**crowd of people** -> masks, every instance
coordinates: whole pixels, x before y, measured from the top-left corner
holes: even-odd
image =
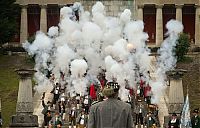
[[[128,99],[125,104],[125,102],[120,100],[118,96],[118,91],[120,87],[115,81],[111,82],[107,82],[103,75],[99,77],[98,76],[100,85],[96,85],[93,83],[89,86],[87,95],[76,94],[75,96],[71,96],[67,91],[67,84],[61,76],[60,82],[56,81],[53,74],[50,78],[53,85],[52,93],[53,97],[52,101],[45,102],[45,93],[43,93],[42,99],[42,103],[43,109],[42,113],[44,116],[44,121],[41,127],[56,128],[60,128],[64,125],[70,128],[100,128],[112,126],[112,128],[132,128],[133,126],[137,126],[149,128],[155,128],[159,127],[158,112],[158,106],[155,104],[151,104],[151,98],[153,94],[151,90],[149,83],[145,82],[142,75],[140,75],[140,80],[136,89],[129,89]],[[175,113],[174,113],[168,124],[168,128],[179,128],[180,122]],[[197,116],[193,116],[199,118],[192,118],[192,126],[199,125],[193,128],[199,128],[200,118]]]
[[[74,96],[70,96],[70,95],[67,91],[67,82],[65,82],[63,74],[61,72],[61,76],[59,80],[60,81],[56,80],[53,74],[49,78],[53,86],[53,88],[51,92],[53,96],[53,97],[52,101],[47,101],[49,102],[45,103],[45,93],[43,93],[42,100],[42,104],[43,108],[42,113],[44,116],[44,121],[41,127],[59,128],[66,123],[70,127],[74,128],[78,127],[79,128],[83,128],[87,127],[89,109],[92,104],[93,103],[101,101],[102,97],[103,96],[96,92],[101,89],[97,86],[92,83],[88,89],[88,94],[86,95],[77,94]],[[106,82],[101,79],[100,81],[103,87]]]
[[[42,113],[44,116],[44,122],[42,126],[43,127],[60,127],[65,124],[64,123],[68,122],[69,127],[77,128],[75,127],[82,128],[87,127],[88,121],[88,117],[90,109],[91,106],[102,101],[106,100],[108,97],[103,92],[107,82],[104,75],[100,74],[98,77],[99,83],[101,85],[94,85],[97,83],[91,83],[91,84],[88,89],[87,93],[89,94],[85,95],[77,94],[74,96],[70,96],[70,95],[67,91],[67,84],[70,84],[66,82],[65,82],[63,73],[61,73],[59,81],[54,78],[56,77],[52,74],[49,78],[52,83],[53,87],[52,91],[51,92],[53,96],[53,97],[52,101],[48,101],[47,103],[44,102],[45,94],[46,93],[43,94],[42,101],[43,110]],[[145,82],[142,77],[144,76],[140,75],[140,80],[138,84],[137,88],[133,89],[127,88],[129,92],[127,103],[129,103],[131,107],[131,116],[135,116],[135,118],[133,118],[135,125],[139,125],[138,124],[150,126],[155,125],[157,122],[154,111],[152,112],[146,109],[151,105],[151,96],[152,94],[150,85]],[[152,123],[153,119],[155,123]],[[119,98],[118,96],[118,100],[120,100]],[[152,117],[152,121],[148,120],[151,120]]]

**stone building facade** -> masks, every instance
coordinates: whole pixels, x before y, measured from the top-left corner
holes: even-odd
[[[171,19],[176,19],[182,22],[184,26],[184,32],[189,34],[190,38],[191,44],[195,46],[200,46],[200,0],[157,0],[100,0],[105,5],[106,15],[113,16],[118,16],[123,10],[127,8],[131,10],[133,19],[139,19],[144,21],[145,26],[144,31],[148,33],[149,37],[148,45],[154,47],[160,46],[160,45],[165,37],[166,28],[165,27],[166,23]],[[21,16],[19,16],[18,20],[20,33],[15,36],[14,42],[18,42],[22,43],[29,37],[35,34],[36,31],[41,30],[44,32],[47,32],[48,28],[52,26],[58,25],[59,21],[59,11],[61,7],[65,6],[69,6],[78,0],[58,0],[60,1],[52,0],[17,0],[17,3],[21,5]],[[91,11],[91,8],[97,0],[80,0],[77,2],[81,2],[85,10]]]

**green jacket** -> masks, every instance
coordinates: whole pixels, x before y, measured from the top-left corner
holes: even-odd
[[[197,117],[193,116],[191,119],[192,128],[200,128],[200,117],[198,115]]]

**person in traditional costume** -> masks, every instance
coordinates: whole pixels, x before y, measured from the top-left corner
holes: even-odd
[[[108,82],[104,88],[102,94],[108,98],[108,99],[101,102],[99,102],[91,106],[89,114],[88,127],[89,128],[133,128],[133,122],[131,110],[131,106],[128,104],[120,100],[118,100],[118,96],[119,86],[117,83],[113,82]]]
[[[200,128],[200,116],[198,115],[199,111],[199,109],[194,109],[193,111],[193,115],[191,119],[192,128]]]
[[[73,128],[71,127],[76,128],[76,119],[78,114],[77,111],[76,106],[77,105],[73,104],[71,110],[69,112],[69,128]]]
[[[85,128],[87,125],[88,119],[88,115],[86,114],[84,108],[78,116],[77,119],[78,128]]]
[[[60,117],[58,112],[56,112],[55,115],[51,120],[49,124],[49,127],[52,128],[61,128],[62,126],[62,122],[61,117]]]
[[[139,99],[137,104],[136,104],[135,108],[134,112],[135,110],[136,120],[136,125],[141,124],[143,127],[144,122],[144,118],[146,114],[146,113],[143,103],[142,105],[142,101]]]
[[[180,128],[180,122],[178,118],[177,117],[176,113],[173,113],[171,119],[170,119],[168,124],[168,128]]]
[[[149,111],[145,119],[145,122],[146,128],[152,128],[156,126],[156,121],[154,117],[153,116],[151,111]]]

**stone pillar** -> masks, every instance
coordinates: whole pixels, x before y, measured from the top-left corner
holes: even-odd
[[[176,5],[176,20],[177,20],[181,22],[182,22],[182,9],[183,5]]]
[[[16,70],[16,71],[20,78],[19,83],[18,97],[17,101],[16,110],[16,115],[12,116],[12,118],[11,122],[10,127],[38,127],[38,117],[35,115],[33,115],[33,109],[32,92],[32,82],[31,78],[33,75],[35,71],[36,70],[32,70],[20,69],[21,70]]]
[[[195,6],[196,8],[195,22],[195,44],[196,46],[200,46],[200,5]]]
[[[40,8],[41,6],[40,20],[40,30],[45,33],[47,32],[47,8],[46,10],[47,6],[48,5],[41,5]]]
[[[169,114],[171,114],[175,112],[177,114],[181,114],[182,108],[183,108],[184,100],[183,88],[182,81],[182,77],[183,75],[186,71],[187,70],[178,69],[171,71],[167,72],[167,74],[169,78],[170,82],[169,93],[169,97],[168,110]]]
[[[133,10],[132,8],[133,14],[132,13],[133,16],[133,20],[136,20],[137,18],[137,1],[135,0],[133,0]]]
[[[62,19],[64,19],[63,13],[62,15],[60,11],[60,15],[59,21],[60,21],[61,23]],[[60,8],[62,8],[66,5],[59,5],[60,10],[62,9]]]
[[[156,5],[156,46],[158,46],[159,47],[163,41],[163,18],[161,17],[163,17],[162,13],[162,9],[163,5]]]
[[[143,22],[143,11],[144,5],[139,5],[138,8],[138,13],[137,18],[138,20],[142,20]]]
[[[20,43],[24,43],[25,41],[26,39],[27,41],[28,33],[28,29],[27,25],[28,27],[27,16],[27,5],[22,5],[21,8],[22,6],[21,13],[21,23],[20,27],[21,25],[20,30]]]

